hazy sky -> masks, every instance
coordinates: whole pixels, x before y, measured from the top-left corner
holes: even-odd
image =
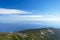
[[[51,21],[56,22],[60,22],[60,0],[0,0],[0,22],[13,22],[26,21],[43,21],[50,22]]]

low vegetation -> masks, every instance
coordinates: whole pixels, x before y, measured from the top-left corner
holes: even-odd
[[[41,29],[33,29],[21,31],[13,33],[12,32],[8,33],[2,33],[1,31],[0,36],[0,40],[57,40],[57,36],[56,36],[54,31],[50,28],[43,28]]]

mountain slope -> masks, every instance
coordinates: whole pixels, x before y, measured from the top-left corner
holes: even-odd
[[[43,28],[39,29],[32,29],[20,31],[13,33],[12,32],[8,33],[0,33],[0,40],[59,40],[60,38],[60,29],[54,28]]]
[[[55,34],[55,29],[52,28],[42,28],[42,29],[30,29],[30,30],[24,30],[24,31],[20,31],[20,33],[23,33],[28,35],[31,36],[30,38],[31,38],[31,40],[32,40],[32,38],[35,40],[58,40],[56,39],[57,36],[56,36],[56,34]],[[33,37],[31,38],[31,37]]]

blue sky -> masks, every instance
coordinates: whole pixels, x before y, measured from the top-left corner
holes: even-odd
[[[44,15],[45,14],[51,14],[56,13],[60,13],[59,10],[60,12],[60,0],[0,0],[0,8],[12,9],[23,10],[33,12],[35,13],[33,14],[37,13],[35,14],[39,14],[39,13]]]
[[[50,22],[53,22],[54,23],[54,22],[60,23],[60,0],[0,0],[0,24],[2,22],[2,23],[5,23],[6,22],[6,23],[9,22],[10,23],[11,22],[15,23],[15,22],[26,21],[28,22],[29,21],[29,23],[32,23],[33,22],[35,23],[36,21],[38,22],[38,21],[43,21],[48,23],[49,22],[50,23]],[[35,22],[34,21],[35,21]]]
[[[55,10],[59,11],[60,7],[60,0],[0,0],[0,8],[4,8],[13,9],[25,10],[29,11],[36,10],[37,11],[38,10],[40,12],[46,12],[50,11],[48,12],[53,11],[57,11]],[[46,10],[48,11],[45,11]]]
[[[60,28],[60,0],[0,0],[0,32],[9,32],[14,31],[27,29],[31,28],[35,28],[48,27],[53,27]]]

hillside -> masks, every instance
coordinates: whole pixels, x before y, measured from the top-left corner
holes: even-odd
[[[31,29],[20,31],[14,33],[10,32],[11,33],[0,33],[0,40],[59,40],[60,38],[60,29],[54,28],[43,28],[39,29]]]

